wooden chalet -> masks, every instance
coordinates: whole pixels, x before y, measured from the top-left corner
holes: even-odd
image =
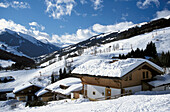
[[[109,99],[117,95],[129,93],[127,94],[131,94],[135,92],[145,90],[143,86],[142,85],[143,81],[148,80],[152,80],[154,76],[159,75],[163,73],[161,68],[153,63],[147,60],[141,59],[134,59],[118,60],[114,60],[98,59],[94,59],[96,60],[91,60],[79,66],[72,71],[73,75],[78,77],[81,79],[83,86],[83,93],[84,97],[88,98],[91,100]]]
[[[15,88],[13,92],[15,94],[15,98],[20,101],[33,101],[37,99],[37,96],[34,94],[42,88],[43,87],[38,85],[27,83],[29,84],[24,84]]]

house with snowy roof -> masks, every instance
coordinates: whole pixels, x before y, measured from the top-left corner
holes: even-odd
[[[142,83],[143,89],[143,90],[147,91],[145,90],[156,91],[170,91],[170,74],[163,74],[165,75],[160,75],[162,76],[158,75],[154,77],[155,79],[156,80],[149,81],[145,81]]]
[[[49,85],[43,89],[42,89],[39,91],[35,93],[39,99],[43,101],[58,100],[68,98],[78,98],[82,95],[78,94],[81,93],[82,89],[82,84],[80,78],[70,77],[68,78],[66,78],[58,81],[54,83]]]
[[[6,100],[10,97],[7,96],[11,93],[13,93],[11,92],[15,89],[13,88],[9,88],[7,89],[0,89],[0,100]]]
[[[152,80],[154,76],[159,75],[161,75],[163,72],[162,68],[151,62],[147,60],[143,59],[140,59],[130,58],[128,59],[120,60],[100,59],[96,59],[88,61],[81,65],[75,68],[72,72],[72,74],[80,78],[82,82],[83,86],[83,95],[91,100],[109,99],[114,96],[127,93],[132,93],[143,90],[142,83],[146,80]]]
[[[4,77],[0,77],[0,83],[4,83],[9,82],[15,80],[12,76],[6,76]]]
[[[24,83],[26,84],[23,84],[19,86],[16,87],[13,91],[14,95],[15,93],[15,98],[20,101],[33,101],[37,99],[37,96],[34,94],[41,89],[42,88],[44,88],[42,86],[34,84],[28,83]]]

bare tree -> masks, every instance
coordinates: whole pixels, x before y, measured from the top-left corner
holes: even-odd
[[[116,46],[116,50],[120,49],[119,48],[119,44],[117,42]]]

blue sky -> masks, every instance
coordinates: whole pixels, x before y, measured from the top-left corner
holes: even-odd
[[[57,43],[58,45],[63,44],[72,44],[86,39],[92,36],[100,33],[120,30],[125,27],[129,27],[135,24],[143,22],[147,22],[153,19],[162,17],[170,15],[170,0],[0,0],[0,22],[1,28],[8,28],[14,30],[23,32],[29,34],[42,41],[47,40],[53,43]]]

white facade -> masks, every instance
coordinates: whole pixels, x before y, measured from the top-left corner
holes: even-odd
[[[91,85],[87,85],[87,97],[93,99],[105,97],[105,91],[106,87]],[[112,96],[116,95],[121,94],[121,89],[110,88],[111,90],[111,96]]]
[[[133,93],[138,92],[142,90],[142,86],[140,85],[138,86],[136,86],[125,88],[124,87],[125,91],[126,92],[132,92]]]

